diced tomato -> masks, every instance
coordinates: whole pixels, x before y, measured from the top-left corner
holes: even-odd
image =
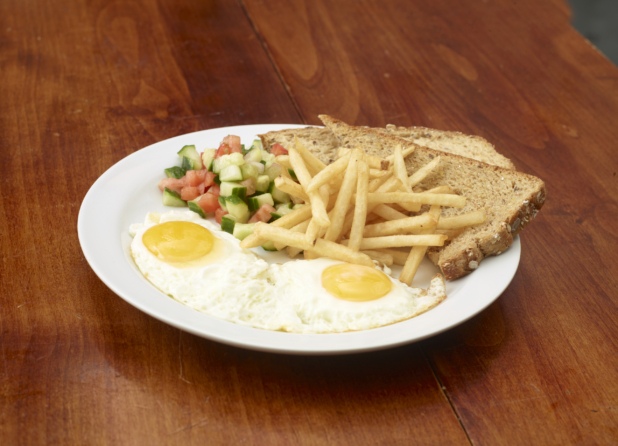
[[[218,200],[217,196],[209,192],[204,194],[197,203],[206,213],[210,213],[215,212],[222,209]]]
[[[264,222],[268,222],[272,217],[270,212],[276,212],[276,209],[272,206],[266,203],[264,203],[252,217],[249,221],[249,223]]]
[[[209,173],[205,170],[188,170],[185,176],[187,185],[195,187],[199,185],[200,183],[204,183],[206,174]]]
[[[234,151],[242,152],[241,151],[241,140],[239,136],[231,135],[229,135],[222,140],[222,143],[227,144]]]
[[[182,188],[186,186],[185,181],[186,177],[182,177],[181,179],[170,178],[166,178],[161,180],[158,185],[159,189],[163,192],[166,187],[169,189],[179,193],[181,192]]]
[[[238,147],[232,147],[225,143],[222,143],[215,153],[215,158],[218,158],[224,155],[227,155],[233,153],[242,153],[242,150],[240,146]]]
[[[217,223],[221,224],[222,217],[229,213],[226,211],[222,209],[224,208],[218,207],[220,208],[215,211],[215,218],[217,222]]]
[[[288,151],[281,145],[277,143],[271,147],[270,152],[271,154],[276,156],[283,155],[288,155]]]
[[[186,201],[195,199],[196,198],[200,195],[199,191],[197,187],[190,186],[186,186],[180,191],[181,199]]]
[[[207,171],[205,174],[204,183],[205,187],[207,188],[213,185],[214,183],[214,179],[216,176],[216,174],[212,172]]]
[[[246,195],[249,196],[254,194],[256,190],[255,186],[256,184],[256,178],[252,177],[239,183],[243,186],[247,188]]]
[[[200,183],[197,187],[200,195],[204,194],[206,188],[204,183]]]
[[[216,196],[217,198],[220,194],[220,188],[217,184],[213,184],[209,189],[208,192]]]

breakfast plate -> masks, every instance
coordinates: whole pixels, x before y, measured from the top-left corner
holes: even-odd
[[[361,331],[327,334],[301,334],[262,330],[240,325],[203,314],[180,303],[161,292],[143,277],[131,257],[129,249],[131,241],[128,231],[131,224],[143,222],[147,212],[165,212],[173,209],[163,205],[157,184],[164,176],[163,169],[178,164],[177,151],[185,145],[193,144],[199,147],[217,147],[222,138],[230,134],[239,135],[244,143],[250,143],[258,134],[270,131],[302,127],[297,125],[265,124],[211,129],[183,135],[153,144],[128,156],[107,170],[92,186],[83,200],[78,219],[78,235],[85,258],[99,278],[115,293],[130,304],[157,319],[187,332],[215,341],[248,349],[289,354],[343,354],[379,350],[418,341],[445,331],[473,317],[496,300],[510,283],[518,267],[521,249],[519,237],[515,237],[513,245],[500,256],[485,259],[474,273],[451,282],[447,282],[447,299],[435,308],[412,319],[379,328]],[[425,258],[412,285],[426,288],[431,278],[440,270]],[[282,263],[289,260],[283,252],[267,252],[258,247],[253,251],[270,263]],[[393,267],[393,274],[396,278],[399,271]]]

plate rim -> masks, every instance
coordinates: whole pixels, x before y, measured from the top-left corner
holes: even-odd
[[[91,186],[82,201],[78,216],[77,227],[79,243],[86,260],[97,276],[109,289],[132,306],[162,322],[201,337],[232,346],[265,352],[302,355],[327,355],[361,353],[391,348],[423,340],[444,332],[474,317],[494,302],[510,284],[516,274],[521,256],[521,244],[519,236],[514,237],[513,244],[501,255],[484,259],[475,273],[456,280],[465,282],[463,288],[470,286],[470,278],[497,262],[509,266],[506,270],[497,268],[504,273],[497,284],[488,290],[484,285],[479,293],[487,293],[492,294],[460,317],[423,334],[410,337],[389,335],[382,341],[364,345],[361,340],[375,337],[371,334],[392,330],[392,327],[418,320],[439,309],[446,301],[428,312],[411,319],[384,327],[354,332],[323,334],[306,334],[275,332],[241,325],[215,318],[186,306],[156,290],[168,300],[183,307],[216,327],[221,327],[221,323],[234,326],[220,334],[215,330],[196,329],[193,323],[195,318],[182,316],[187,312],[179,311],[176,317],[161,313],[156,307],[133,296],[127,285],[110,277],[109,269],[101,264],[101,253],[96,251],[93,237],[98,239],[98,233],[91,232],[94,217],[93,212],[105,189],[104,185],[126,171],[137,160],[152,152],[184,139],[199,138],[213,134],[246,133],[250,131],[255,135],[261,132],[287,129],[311,127],[305,124],[252,124],[246,125],[214,128],[175,136],[155,143],[135,151],[117,162],[106,170]],[[278,342],[278,336],[285,336],[287,341],[295,339],[301,341],[296,345]],[[340,342],[333,344],[327,341],[333,337],[346,340],[344,348]],[[149,284],[143,276],[136,275],[135,279]],[[120,245],[120,232],[115,241]],[[225,334],[231,330],[232,334]]]

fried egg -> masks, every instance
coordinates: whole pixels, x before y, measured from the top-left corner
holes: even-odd
[[[428,289],[412,288],[392,278],[377,268],[351,264],[324,258],[312,260],[298,260],[279,265],[271,265],[270,273],[280,299],[288,299],[301,323],[286,330],[308,333],[330,333],[372,329],[402,321],[418,315],[434,307],[446,297],[445,286],[442,276],[438,275],[433,278]]]
[[[438,304],[446,297],[444,281],[440,275],[433,278],[429,289],[412,288],[392,278],[379,269],[350,264],[330,259],[300,260],[270,265],[251,251],[240,248],[239,240],[191,211],[172,211],[164,214],[148,213],[144,224],[131,225],[130,232],[134,237],[131,246],[131,254],[140,271],[158,289],[189,307],[215,317],[255,328],[301,333],[331,333],[369,329],[391,324],[419,315]]]

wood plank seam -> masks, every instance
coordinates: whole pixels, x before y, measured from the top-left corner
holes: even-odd
[[[448,402],[453,412],[453,413],[461,427],[468,441],[471,446],[473,445],[473,443],[461,417],[459,415],[451,399],[446,391],[446,388],[441,381],[437,372],[434,367],[433,363],[427,355],[423,347],[420,348],[420,349],[426,361],[431,369],[433,374],[435,378],[441,393],[442,393]]]
[[[256,25],[250,15],[242,0],[238,0],[239,6],[243,11],[264,51],[270,61],[272,66],[276,73],[299,117],[303,124],[307,124],[307,121],[301,111],[291,92],[291,88],[285,81],[282,74],[277,65],[273,56],[268,48],[265,40],[260,33]]]

